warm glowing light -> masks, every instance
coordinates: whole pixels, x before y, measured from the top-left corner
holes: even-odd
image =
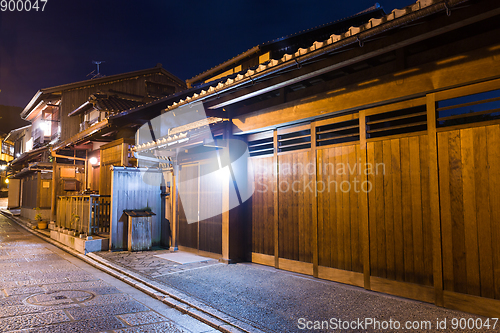
[[[5,165],[0,165],[0,170],[5,170],[7,166]]]
[[[31,137],[26,143],[26,148],[25,146],[26,150],[25,148],[26,152],[27,152],[31,151],[33,148],[33,137]]]
[[[6,180],[5,178],[5,183],[8,184],[9,184],[10,180],[7,178]]]
[[[91,165],[95,165],[99,162],[98,161],[96,157],[91,157],[89,160],[89,161]]]

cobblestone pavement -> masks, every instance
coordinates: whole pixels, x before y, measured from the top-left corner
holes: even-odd
[[[364,289],[284,271],[269,267],[247,263],[230,265],[222,264],[210,259],[202,263],[182,265],[153,256],[167,251],[151,251],[139,253],[117,252],[103,252],[95,253],[116,265],[132,270],[166,286],[177,289],[218,310],[267,332],[298,332],[311,331],[299,329],[299,320],[310,321],[321,321],[320,325],[324,325],[323,321],[338,320],[363,321],[367,318],[374,318],[380,322],[398,321],[402,327],[398,329],[376,329],[366,326],[358,326],[354,329],[314,329],[314,332],[453,332],[450,321],[454,318],[479,318],[469,314],[442,308],[429,304],[364,290]],[[418,329],[404,330],[407,320],[411,324],[425,325],[430,321],[431,329]],[[447,321],[446,329],[436,329],[436,320]],[[498,325],[496,329],[484,330],[467,330],[467,332],[487,332],[500,331]]]
[[[111,277],[29,233],[2,215],[0,215],[0,332],[20,332],[218,332],[210,327],[194,319],[175,310],[118,280]]]

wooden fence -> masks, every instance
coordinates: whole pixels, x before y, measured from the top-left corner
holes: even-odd
[[[247,136],[254,173],[249,175],[256,188],[250,207],[252,226],[252,261],[314,276],[488,316],[500,316],[500,160],[500,80],[493,80],[369,109],[350,114]],[[339,173],[341,167],[349,169]]]
[[[59,196],[57,204],[57,213],[56,226],[89,235],[100,233],[109,233],[110,229],[110,195],[81,195],[79,196]]]

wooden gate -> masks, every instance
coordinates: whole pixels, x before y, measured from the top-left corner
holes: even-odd
[[[203,161],[199,163],[180,165],[178,184],[179,197],[177,210],[179,225],[179,246],[185,250],[193,250],[202,254],[209,255],[209,253],[222,254],[222,216],[220,213],[222,209],[222,185],[217,172],[212,172],[213,166]],[[211,216],[208,218],[202,217]]]

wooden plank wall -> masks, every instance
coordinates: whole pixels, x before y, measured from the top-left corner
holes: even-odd
[[[432,239],[430,219],[429,182],[429,168],[428,161],[429,155],[427,135],[414,136],[367,142],[367,163],[372,172],[368,172],[368,180],[374,188],[368,193],[369,206],[370,260],[371,274],[378,277],[424,285],[432,285],[433,272],[432,259]]]
[[[490,298],[500,299],[500,229],[498,224],[500,220],[500,157],[499,153],[500,141],[500,125],[491,125],[443,132],[438,133],[438,153],[443,255],[443,278],[444,290]]]
[[[366,117],[413,107],[417,105],[427,105],[427,131],[417,131],[376,138],[366,138],[365,132],[360,133],[360,141],[295,151],[251,158],[255,173],[249,176],[256,188],[251,203],[252,243],[252,261],[259,263],[363,287],[367,289],[434,303],[438,305],[492,317],[500,315],[500,180],[500,119],[447,127],[438,127],[436,120],[436,102],[500,88],[500,80],[494,80],[428,95],[424,98],[404,101],[359,112],[360,131],[365,131]],[[370,187],[368,193],[351,191],[324,191],[324,185],[344,182],[362,181],[366,178]],[[335,165],[349,165],[353,172],[331,174],[324,166]],[[293,170],[294,164],[307,165],[311,160],[314,165],[312,175],[301,168]],[[303,190],[315,174],[317,190],[297,192]],[[257,172],[258,168],[277,169],[277,176],[271,172],[260,178]],[[361,171],[351,165],[365,162],[366,166]],[[258,191],[264,184],[267,191]]]
[[[40,174],[40,180],[38,185],[39,187],[39,207],[43,209],[50,209],[51,205],[52,182],[52,173],[47,173],[43,174],[44,173]]]
[[[301,152],[285,153],[278,156],[279,170],[278,194],[279,210],[279,258],[281,258],[303,262],[312,263],[312,202],[315,198],[314,192],[314,186],[311,187],[311,183],[314,183],[314,175],[306,169],[310,162],[311,151],[299,151]]]
[[[188,180],[197,179],[199,174],[199,164],[194,164],[192,165],[183,165],[179,173],[178,190],[180,194],[179,196],[177,212],[178,212],[179,238],[179,245],[195,249],[198,249],[198,232],[199,222],[192,223],[188,223],[184,209],[183,204],[190,205],[190,210],[197,210],[197,208],[193,206],[199,204],[198,191],[198,182],[192,181],[186,181]]]
[[[249,181],[255,183],[255,191],[251,199],[252,203],[250,209],[252,225],[252,252],[255,253],[269,255],[274,255],[274,226],[273,221],[274,213],[274,199],[275,195],[274,188],[275,178],[273,174],[273,156],[269,157],[253,158],[250,160],[254,173],[249,173]]]
[[[33,209],[37,207],[37,195],[38,181],[37,174],[35,173],[23,179],[22,184],[22,196],[21,207],[26,208]]]
[[[320,149],[317,151],[318,189],[318,245],[319,265],[328,267],[357,272],[363,272],[361,230],[359,212],[359,193],[361,193],[360,183],[356,184],[360,179],[358,164],[360,151],[359,143],[350,145],[338,146],[331,148]],[[355,185],[360,192],[356,193]]]

